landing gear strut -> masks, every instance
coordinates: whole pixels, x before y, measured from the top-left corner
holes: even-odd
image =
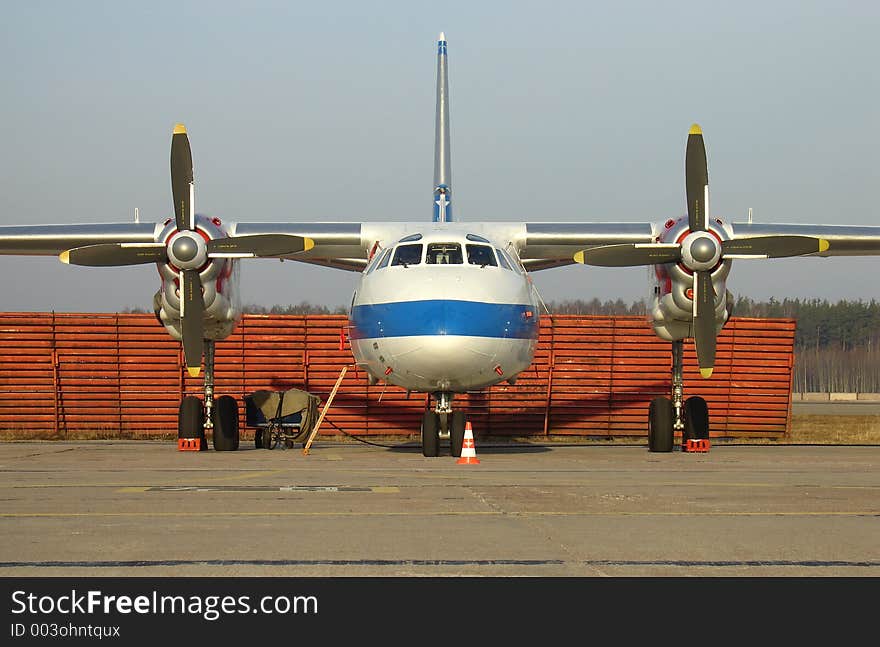
[[[709,435],[709,414],[707,404],[703,398],[696,396],[684,399],[683,388],[683,340],[672,341],[672,378],[671,399],[661,396],[653,399],[649,408],[648,425],[649,450],[653,452],[672,452],[674,433],[681,433],[683,439],[707,439]]]
[[[179,439],[200,438],[202,447],[206,447],[206,432],[212,431],[214,449],[218,451],[233,451],[239,448],[239,421],[237,400],[230,396],[222,396],[215,400],[214,389],[215,341],[205,340],[204,355],[205,368],[204,383],[204,400],[194,396],[186,396],[181,403],[179,411],[178,430]]]
[[[452,400],[453,394],[449,392],[439,392],[432,395],[436,401],[436,405],[424,412],[421,431],[423,456],[434,457],[439,456],[439,450],[440,440],[448,438],[450,445],[450,454],[454,457],[460,457],[462,449],[466,419],[463,411],[452,409]]]

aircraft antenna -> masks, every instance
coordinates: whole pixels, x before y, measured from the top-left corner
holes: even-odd
[[[749,207],[748,212],[748,223],[751,224],[752,224],[752,215],[753,211],[751,207]]]
[[[139,210],[136,206],[134,209],[134,221],[135,223],[139,223]]]

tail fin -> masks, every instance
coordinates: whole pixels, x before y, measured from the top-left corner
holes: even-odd
[[[433,221],[438,222],[452,221],[451,188],[451,169],[449,115],[447,60],[447,43],[444,33],[441,33],[438,40],[437,79],[437,93],[435,137],[434,186],[433,195],[434,199],[433,216]]]

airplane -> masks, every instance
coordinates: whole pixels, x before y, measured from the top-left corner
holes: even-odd
[[[460,222],[453,219],[447,41],[442,32],[437,42],[435,147],[432,220],[405,222],[231,222],[196,212],[192,154],[185,126],[173,127],[170,164],[174,217],[158,223],[131,223],[0,226],[0,255],[55,255],[69,265],[110,267],[155,263],[161,282],[152,304],[157,319],[182,345],[185,365],[192,376],[198,376],[204,363],[204,397],[185,396],[180,404],[178,438],[204,438],[210,430],[216,451],[236,450],[239,446],[238,409],[236,398],[214,394],[215,344],[229,336],[240,319],[239,260],[250,258],[280,258],[361,273],[349,310],[351,348],[357,366],[365,370],[372,385],[380,381],[431,396],[420,425],[423,456],[440,456],[440,441],[448,439],[451,455],[460,456],[466,424],[464,413],[454,407],[454,395],[514,380],[531,365],[536,350],[542,302],[531,273],[576,263],[605,267],[654,266],[653,293],[647,314],[656,336],[671,342],[671,393],[651,400],[647,417],[648,447],[651,452],[672,452],[674,433],[693,439],[709,438],[709,410],[701,396],[684,397],[682,372],[684,340],[693,339],[701,375],[709,378],[714,367],[717,336],[731,315],[733,297],[725,286],[734,260],[810,256],[880,255],[880,227],[831,225],[730,223],[710,212],[707,159],[702,130],[695,123],[688,134],[685,153],[686,214],[658,222]]]

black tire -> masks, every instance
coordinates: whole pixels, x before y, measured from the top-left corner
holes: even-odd
[[[235,451],[239,448],[238,403],[232,396],[223,396],[215,400],[212,411],[213,433],[213,443],[215,451]]]
[[[255,432],[254,437],[255,445],[256,449],[263,449],[264,430],[258,427]]]
[[[689,398],[685,401],[683,415],[684,421],[684,433],[686,439],[692,439],[696,440],[709,438],[709,415],[707,403],[702,397],[694,396]]]
[[[426,411],[423,417],[421,432],[422,440],[422,449],[424,457],[435,457],[439,456],[439,417],[434,411]]]
[[[450,429],[450,443],[451,455],[454,457],[460,457],[464,438],[466,419],[463,411],[456,410],[452,413]]]
[[[671,452],[673,448],[673,435],[674,413],[671,400],[664,397],[656,397],[650,402],[648,421],[648,429],[649,451],[654,452]]]
[[[195,396],[185,396],[179,407],[178,430],[178,438],[183,439],[204,438],[204,424],[205,418],[204,407],[201,399]]]
[[[266,436],[264,442],[264,448],[271,450],[275,448],[278,444],[278,440],[277,431],[274,427],[268,427],[265,431]]]

